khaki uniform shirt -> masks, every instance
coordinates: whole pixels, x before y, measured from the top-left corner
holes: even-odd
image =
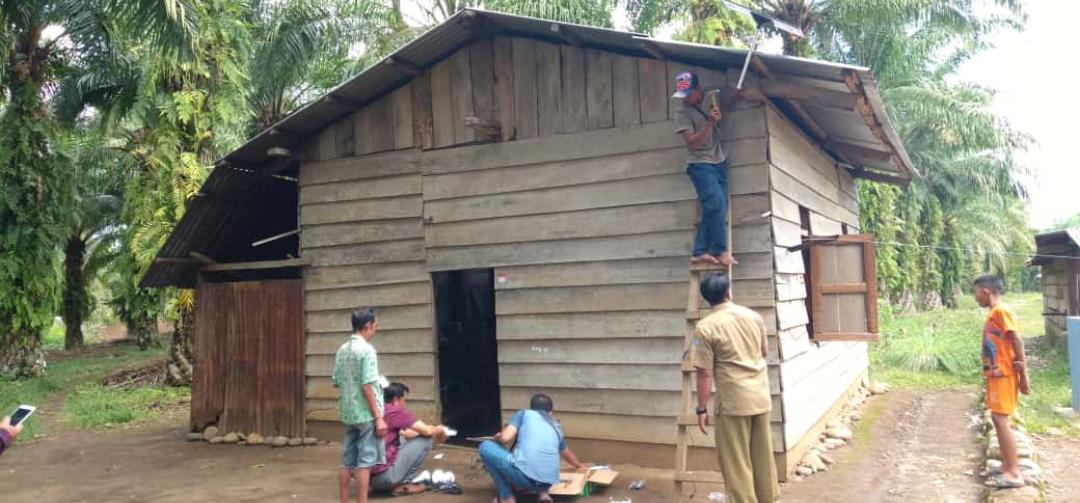
[[[712,312],[697,323],[690,349],[690,360],[695,367],[713,370],[716,389],[716,415],[749,416],[771,412],[771,400],[766,361],[762,354],[762,348],[766,341],[766,331],[763,319],[750,309],[728,302],[715,307]]]

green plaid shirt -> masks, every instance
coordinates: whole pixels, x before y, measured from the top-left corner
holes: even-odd
[[[376,350],[362,336],[354,335],[340,347],[335,356],[335,364],[332,378],[339,391],[339,407],[340,419],[344,424],[351,425],[373,422],[374,417],[363,395],[363,385],[372,384],[375,391],[375,397],[381,413],[383,405],[383,392],[380,384]]]

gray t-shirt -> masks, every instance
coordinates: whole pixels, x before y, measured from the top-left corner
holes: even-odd
[[[689,152],[687,160],[687,164],[696,163],[703,163],[720,164],[727,158],[721,144],[721,137],[719,123],[713,129],[711,134],[697,147],[688,147]],[[688,130],[693,134],[699,131],[704,127],[708,127],[708,123],[705,109],[700,111],[681,102],[675,116],[675,133],[679,134]]]

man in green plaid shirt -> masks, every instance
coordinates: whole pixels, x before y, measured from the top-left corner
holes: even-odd
[[[357,481],[357,502],[364,503],[368,501],[371,468],[378,464],[385,464],[384,444],[382,437],[387,433],[387,425],[383,418],[383,393],[380,385],[376,351],[370,343],[377,331],[378,323],[373,309],[357,309],[352,315],[353,335],[336,351],[332,382],[339,390],[339,405],[340,419],[347,426],[343,445],[342,466],[339,472],[340,498],[342,503],[348,503],[349,479],[355,477]]]

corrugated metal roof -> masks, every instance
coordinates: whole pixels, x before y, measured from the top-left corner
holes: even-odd
[[[466,8],[421,35],[380,62],[372,66],[268,128],[220,160],[202,188],[204,193],[238,193],[254,190],[254,184],[268,168],[260,166],[269,159],[268,149],[277,147],[290,148],[355,110],[409,81],[417,70],[427,69],[477,38],[493,35],[520,36],[601,49],[638,57],[655,57],[657,52],[666,59],[718,70],[741,68],[748,52],[744,50],[654,39],[640,34]],[[856,168],[871,168],[875,171],[856,171],[856,175],[902,181],[916,174],[900,141],[889,122],[873,78],[867,68],[824,61],[757,53],[758,71],[766,71],[778,80],[820,93],[853,96],[863,107],[845,110],[814,105],[814,99],[779,97],[800,112],[795,118],[824,148]],[[194,264],[186,261],[193,250],[212,255],[229,220],[236,218],[242,198],[205,198],[194,199],[141,283],[151,287],[193,283]]]

